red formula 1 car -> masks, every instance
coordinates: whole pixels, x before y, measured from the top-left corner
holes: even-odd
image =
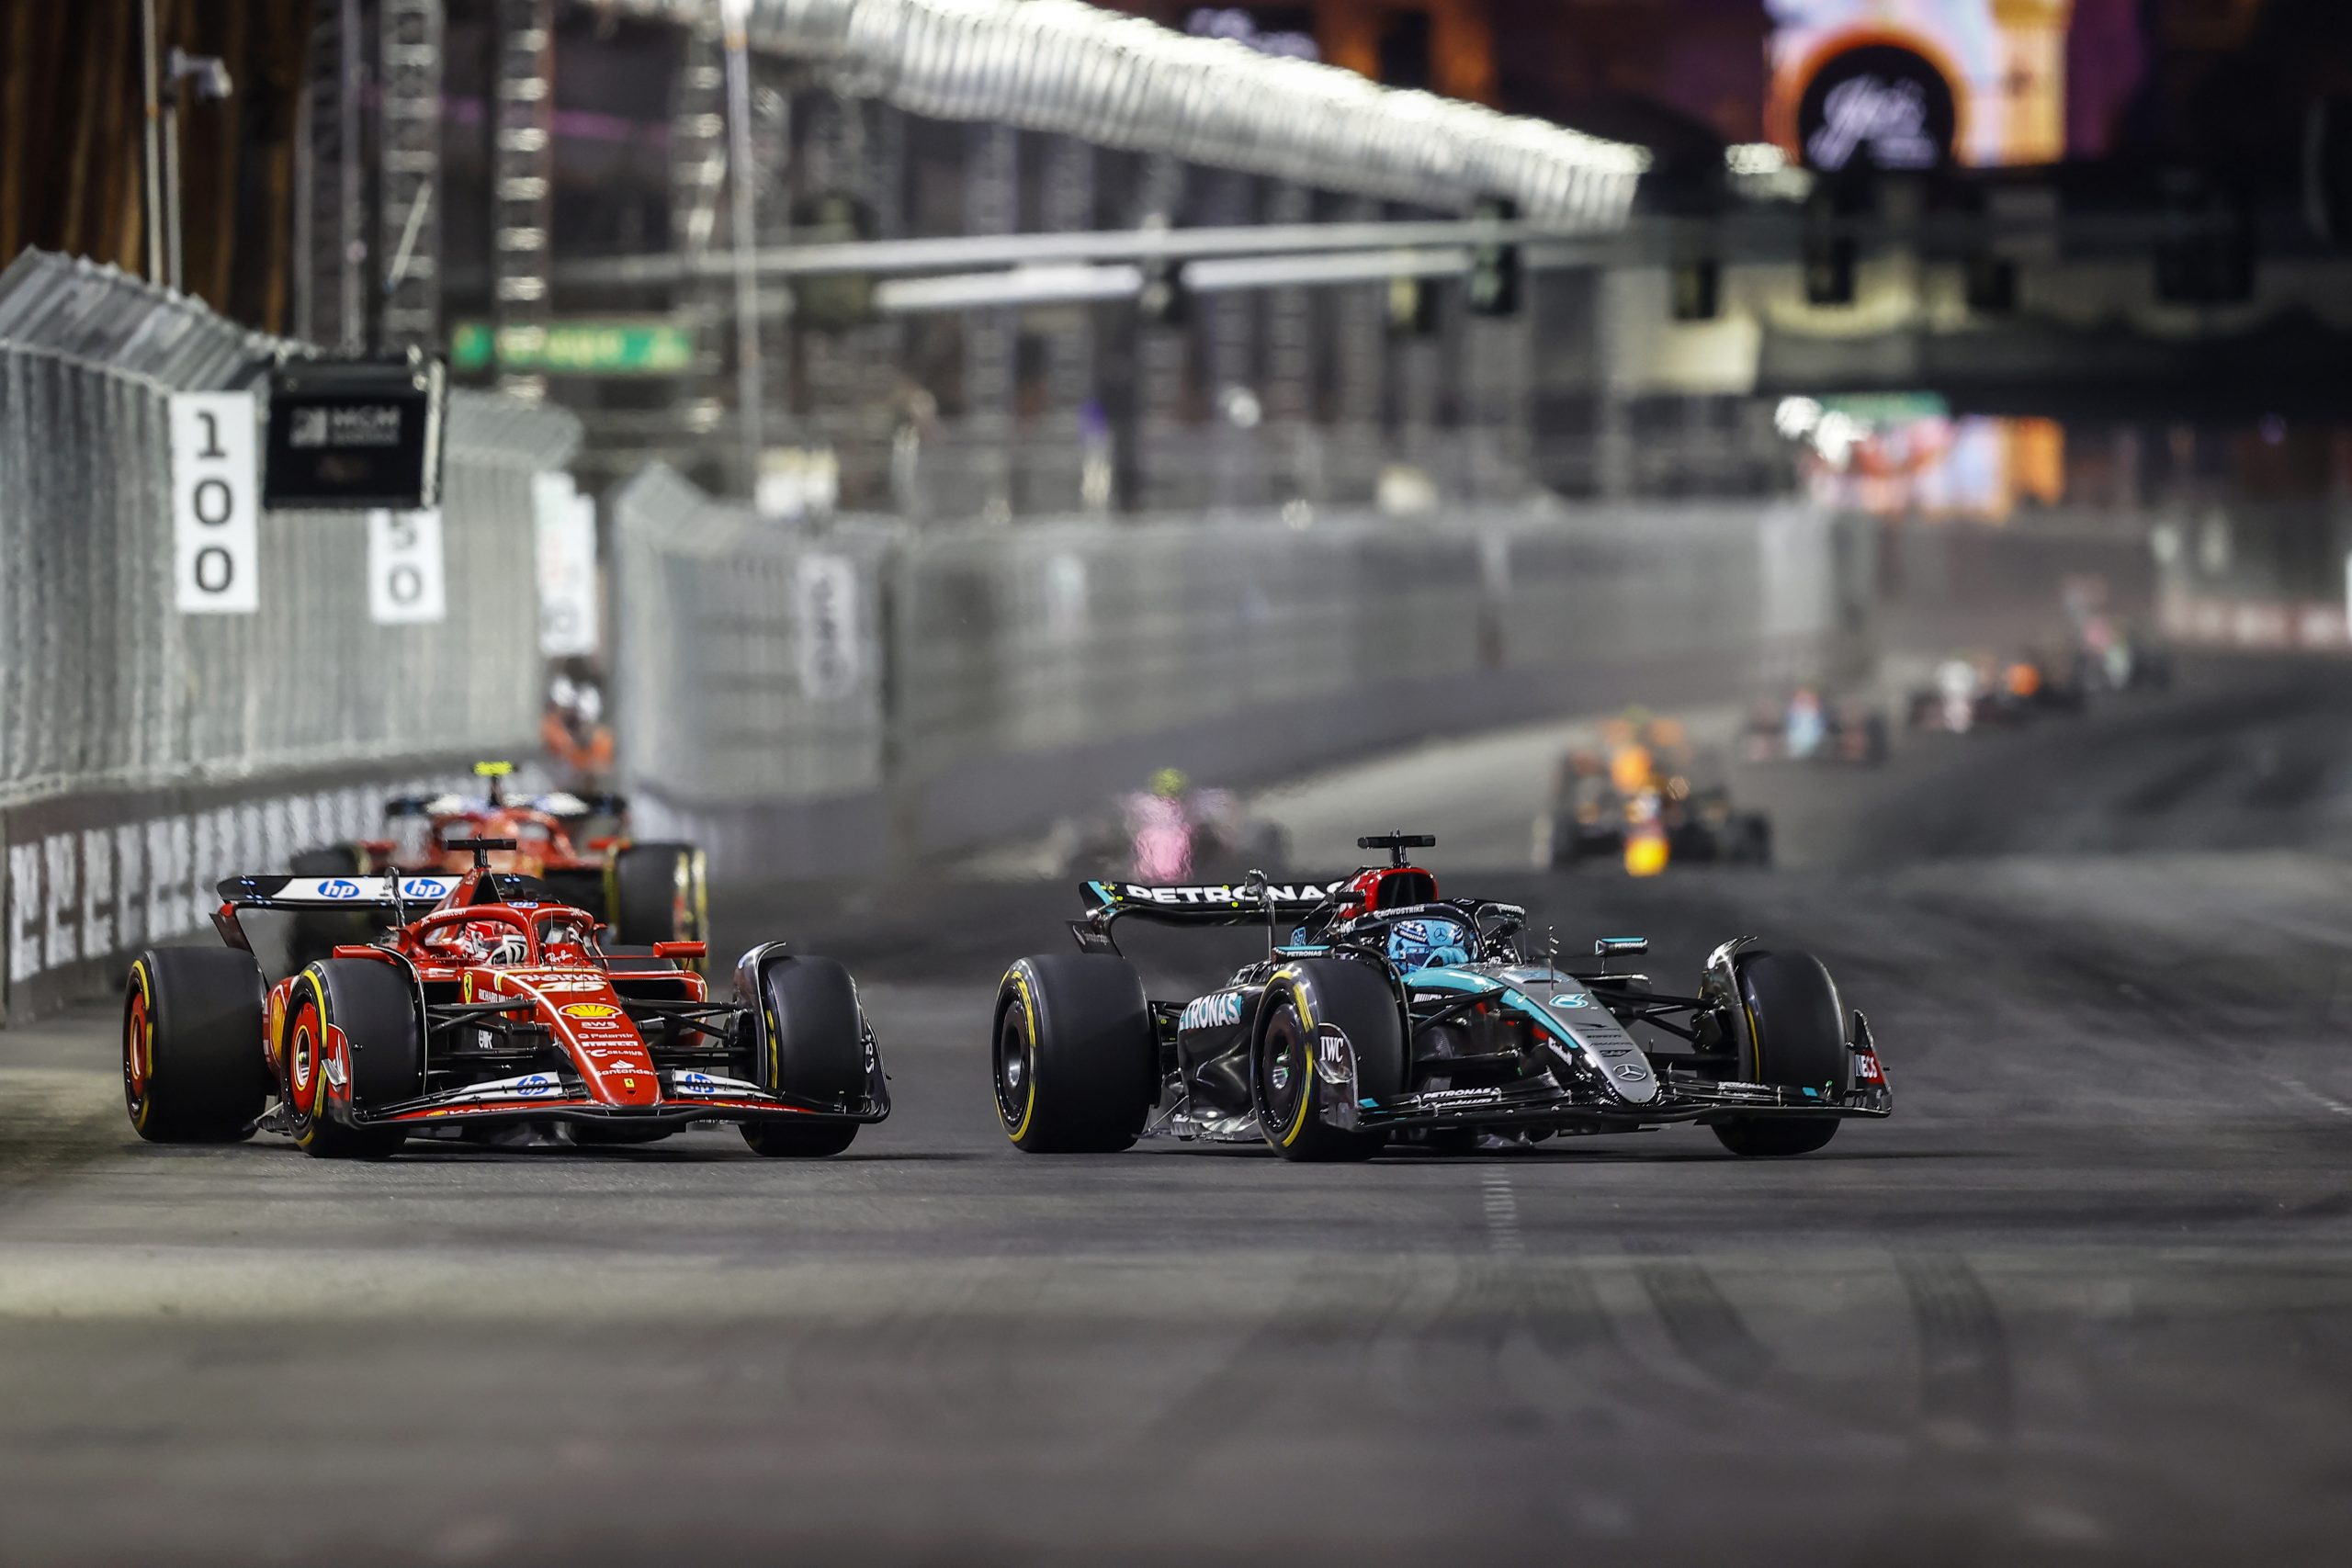
[[[141,1137],[158,1142],[226,1142],[273,1130],[320,1157],[384,1158],[417,1135],[461,1136],[485,1125],[561,1125],[576,1144],[650,1143],[698,1122],[734,1122],[760,1155],[812,1156],[838,1153],[890,1109],[884,1073],[851,977],[838,963],[765,943],[741,957],[730,1001],[712,1001],[706,980],[678,962],[702,956],[701,942],[663,942],[634,954],[608,951],[590,913],[552,898],[543,884],[486,864],[512,840],[451,840],[477,861],[462,877],[317,878],[254,874],[224,881],[215,922],[227,947],[149,949],[131,966],[125,996],[123,1066],[128,1112]],[[342,945],[269,985],[263,962],[291,940],[267,925],[324,908],[390,916],[378,942]]]
[[[481,761],[473,770],[485,784],[483,795],[398,796],[386,802],[382,837],[310,850],[293,856],[292,869],[300,876],[349,878],[390,874],[463,875],[472,858],[459,844],[476,839],[513,839],[514,846],[492,857],[492,870],[531,876],[546,884],[556,897],[612,924],[619,941],[634,943],[701,939],[707,931],[703,853],[692,844],[632,840],[626,800],[617,795],[582,795],[561,792],[510,800],[502,786],[513,765]],[[307,956],[316,956],[352,934],[329,913],[305,921]]]

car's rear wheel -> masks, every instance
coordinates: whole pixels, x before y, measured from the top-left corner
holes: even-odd
[[[1397,999],[1385,975],[1370,964],[1344,959],[1304,960],[1276,978],[1267,990],[1252,1077],[1259,1123],[1268,1145],[1285,1158],[1306,1161],[1354,1160],[1371,1157],[1385,1145],[1383,1134],[1333,1127],[1320,1115],[1317,1089],[1318,1029],[1333,1025],[1346,1036],[1351,1077],[1346,1091],[1358,1100],[1384,1100],[1400,1093],[1405,1086],[1405,1036]]]
[[[1013,1145],[1030,1153],[1116,1152],[1130,1147],[1139,1137],[1157,1091],[1158,1045],[1148,1000],[1135,965],[1113,954],[1066,953],[1028,957],[1015,964],[1001,981],[994,1016],[992,1077],[1001,1122]]]
[[[322,960],[309,966],[295,981],[280,1049],[289,1129],[299,1148],[318,1158],[383,1159],[396,1153],[407,1137],[401,1127],[356,1126],[334,1117],[330,1086],[339,1072],[347,1085],[348,1104],[356,1111],[381,1108],[421,1096],[424,1085],[424,1030],[410,976],[401,966],[375,959]]]
[[[132,964],[125,987],[122,1057],[126,1109],[140,1137],[157,1143],[209,1143],[235,1141],[249,1136],[264,1108],[267,1087],[263,1051],[264,984],[259,965],[249,953],[231,949],[169,948],[146,950]]]
[[[1842,1003],[1831,976],[1818,959],[1803,953],[1745,952],[1733,956],[1736,1015],[1732,1031],[1748,1081],[1812,1093],[1828,1101],[1842,1098],[1852,1088],[1851,1049],[1846,1038]],[[1786,1156],[1814,1152],[1831,1140],[1839,1123],[1834,1117],[1778,1117],[1736,1119],[1715,1124],[1714,1133],[1726,1149],[1742,1156]]]
[[[684,843],[636,843],[620,850],[609,864],[606,918],[613,923],[620,942],[636,944],[701,939],[705,929],[706,898],[701,852]]]

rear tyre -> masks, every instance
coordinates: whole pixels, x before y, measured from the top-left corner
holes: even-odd
[[[248,953],[229,949],[169,948],[146,950],[132,964],[126,984],[122,1052],[126,1108],[136,1133],[146,1141],[161,1143],[213,1143],[239,1141],[250,1135],[264,1109],[267,1085],[263,1051],[264,986],[259,965]]]
[[[1113,1153],[1131,1147],[1140,1135],[1157,1089],[1159,1044],[1140,977],[1133,964],[1112,954],[1067,953],[1028,957],[1015,964],[1001,982],[994,1013],[992,1069],[997,1107],[1007,1135],[1017,1147],[1031,1153]]]
[[[295,981],[280,1049],[290,1131],[299,1148],[317,1158],[387,1159],[406,1141],[403,1128],[353,1126],[334,1115],[329,1088],[336,1064],[348,1079],[348,1105],[362,1112],[416,1098],[424,1092],[424,1030],[413,987],[405,969],[388,962],[357,958],[323,960],[311,964]]]
[[[681,843],[634,843],[619,851],[609,863],[606,898],[607,915],[621,942],[637,944],[700,939],[706,926],[702,853],[692,846]]]
[[[1810,1089],[1829,1100],[1839,1099],[1851,1089],[1851,1051],[1845,1037],[1843,1007],[1833,980],[1818,959],[1803,953],[1747,952],[1734,956],[1737,1012],[1733,1030],[1749,1081],[1787,1089]],[[1839,1123],[1833,1118],[1768,1117],[1728,1121],[1713,1127],[1724,1148],[1742,1156],[1788,1156],[1814,1152],[1832,1139]]]
[[[1252,1080],[1260,1127],[1268,1144],[1284,1158],[1306,1161],[1362,1160],[1378,1153],[1386,1141],[1383,1134],[1334,1128],[1322,1119],[1317,1103],[1317,1031],[1323,1024],[1336,1025],[1347,1037],[1354,1064],[1353,1096],[1378,1100],[1393,1098],[1404,1089],[1406,1045],[1397,999],[1385,975],[1370,964],[1344,960],[1303,960],[1276,979],[1266,993],[1266,1015],[1255,1055]]]

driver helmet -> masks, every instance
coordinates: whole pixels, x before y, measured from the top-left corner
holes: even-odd
[[[1470,963],[1470,956],[1464,944],[1464,928],[1453,919],[1415,919],[1397,920],[1389,930],[1385,954],[1400,972],[1409,973],[1426,967]]]
[[[529,942],[523,932],[506,922],[484,920],[468,923],[463,929],[458,945],[469,962],[496,965],[518,964],[527,961]]]

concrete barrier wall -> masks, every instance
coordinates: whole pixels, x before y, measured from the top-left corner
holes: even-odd
[[[1627,701],[1687,702],[1784,680],[1811,679],[1866,657],[1873,531],[1799,505],[1705,504],[1499,511],[1420,522],[1327,513],[1300,528],[1272,515],[913,530],[865,520],[819,532],[757,520],[654,469],[616,497],[616,705],[625,773],[647,830],[697,838],[742,875],[843,876],[1039,828],[1170,764],[1210,784],[1242,784],[1410,739]]]

